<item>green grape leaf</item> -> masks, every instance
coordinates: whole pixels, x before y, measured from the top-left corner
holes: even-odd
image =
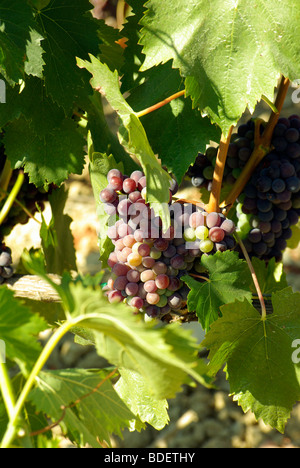
[[[160,162],[156,157],[150,145],[144,128],[135,113],[120,92],[119,77],[117,73],[110,70],[107,65],[103,64],[94,56],[90,55],[91,62],[78,59],[78,67],[85,68],[94,76],[91,80],[91,85],[95,88],[100,89],[114,110],[118,113],[121,123],[119,130],[119,138],[121,143],[129,153],[135,156],[143,168],[147,181],[147,202],[149,202],[156,215],[161,217],[165,231],[167,230],[170,224],[170,216],[168,206],[169,196],[169,192],[165,187],[169,187],[171,178],[166,171],[162,171]]]
[[[96,54],[99,52],[99,38],[97,32],[98,26],[90,11],[92,7],[91,3],[87,0],[66,0],[51,0],[47,8],[37,11],[36,16],[36,20],[40,33],[44,37],[43,44],[44,53],[43,58],[45,62],[44,71],[44,78],[47,95],[51,95],[52,99],[65,109],[67,114],[72,110],[74,103],[86,98],[90,91],[85,74],[76,67],[76,57],[88,58],[88,52]]]
[[[203,118],[199,111],[192,109],[192,103],[190,98],[180,97],[152,113],[145,115],[141,119],[151,145],[155,153],[160,155],[162,165],[166,166],[180,184],[190,165],[193,164],[199,152],[205,152],[207,145],[212,141],[220,141],[220,130],[212,124],[208,118]],[[153,104],[164,100],[182,89],[182,78],[177,70],[173,69],[170,62],[149,71],[146,81],[132,91],[128,101],[132,108],[138,112],[149,107]]]
[[[5,354],[7,359],[10,359],[18,364],[23,372],[26,373],[30,370],[41,352],[41,347],[36,337],[39,333],[47,328],[47,324],[38,314],[33,314],[29,308],[23,305],[21,301],[15,298],[13,292],[9,290],[4,286],[0,286],[0,338],[5,344]]]
[[[66,409],[61,424],[71,441],[81,446],[88,444],[95,448],[99,448],[99,441],[105,441],[110,445],[110,434],[122,435],[122,431],[125,427],[129,427],[129,421],[136,418],[119,397],[108,377],[110,371],[106,370],[67,369],[63,370],[41,372],[36,380],[37,384],[29,395],[29,399],[35,406],[37,410],[44,413],[54,421],[60,420],[63,412],[62,408],[74,404],[74,406]]]
[[[266,262],[255,257],[251,259],[262,293],[265,294],[270,294],[277,291],[287,288],[288,286],[282,263],[276,263],[275,258],[272,258],[266,266]],[[257,293],[253,282],[251,286],[251,290],[254,294],[258,294]]]
[[[157,400],[173,397],[187,380],[191,378],[206,385],[206,364],[199,365],[197,341],[190,331],[182,329],[179,324],[172,324],[168,327],[157,327],[155,323],[147,323],[139,316],[135,315],[130,307],[122,303],[118,304],[110,304],[102,291],[87,287],[79,282],[72,282],[69,277],[64,276],[60,285],[53,284],[52,280],[47,277],[43,261],[40,257],[31,256],[26,251],[22,258],[25,266],[30,273],[39,275],[50,283],[60,296],[73,332],[89,342],[95,344],[98,354],[117,367],[131,370],[140,374],[148,388]],[[165,379],[160,379],[163,374]]]
[[[298,354],[300,332],[300,294],[292,292],[290,287],[272,295],[273,313],[264,320],[248,301],[238,302],[221,307],[222,317],[212,324],[211,328],[202,344],[210,350],[209,359],[209,374],[214,375],[226,364],[226,372],[230,387],[230,392],[245,412],[251,410],[257,418],[261,418],[266,423],[282,433],[293,406],[300,398],[300,370]]]
[[[196,313],[203,328],[207,330],[215,320],[217,320],[220,314],[220,307],[225,304],[234,302],[237,298],[241,300],[245,298],[251,302],[252,294],[248,286],[253,282],[247,264],[244,260],[239,260],[237,252],[226,251],[228,252],[218,252],[210,256],[202,255],[201,262],[205,270],[209,272],[209,279],[203,282],[198,281],[192,277],[185,275],[182,279],[188,285],[191,290],[188,296],[187,304],[189,311]]]
[[[294,39],[300,35],[300,5],[292,0],[285,0],[279,3],[269,0],[255,4],[255,8],[249,8],[248,0],[238,0],[234,2],[195,0],[149,0],[146,5],[147,10],[141,22],[142,26],[140,42],[143,46],[143,52],[146,56],[141,70],[147,69],[172,59],[174,67],[179,68],[181,73],[186,79],[186,93],[191,96],[195,107],[198,107],[220,126],[224,134],[227,134],[231,126],[236,124],[247,107],[252,111],[263,94],[273,101],[279,72],[293,80],[300,76],[299,60],[300,44]]]
[[[147,384],[139,373],[126,369],[120,369],[120,378],[116,384],[115,389],[121,398],[135,415],[138,416],[142,423],[148,423],[157,430],[161,430],[169,423],[169,418],[167,410],[169,405],[165,399],[159,400],[156,399],[152,396]],[[137,430],[141,428],[139,420],[132,422],[136,425],[133,427]]]
[[[43,39],[39,32],[35,30],[30,30],[30,40],[27,44],[26,51],[27,59],[25,63],[25,71],[27,75],[32,75],[42,79],[43,76],[43,68],[45,64],[43,57],[44,50],[42,48],[41,43]]]
[[[16,83],[23,78],[24,64],[26,57],[26,44],[30,39],[30,30],[34,28],[34,21],[32,9],[29,6],[25,0],[2,0],[0,7],[0,71],[7,80],[12,83]]]
[[[70,119],[65,119],[59,128],[55,129],[42,136],[37,135],[28,121],[23,117],[14,121],[6,127],[4,142],[7,156],[15,168],[24,167],[25,172],[29,175],[30,182],[35,184],[38,187],[43,187],[53,183],[59,186],[63,182],[67,179],[70,173],[81,174],[84,164],[84,147],[85,141],[77,129],[76,123]]]
[[[291,229],[293,234],[291,238],[287,242],[287,247],[291,249],[295,249],[299,246],[300,240],[300,224],[298,224],[291,227]]]

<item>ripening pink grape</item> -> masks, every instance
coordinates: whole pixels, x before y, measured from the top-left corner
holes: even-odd
[[[218,227],[220,226],[223,219],[220,215],[219,213],[213,212],[212,213],[208,213],[206,217],[206,224],[209,229],[214,227]]]
[[[144,283],[144,288],[147,293],[155,293],[157,290],[158,289],[154,280],[150,280]]]
[[[144,173],[142,171],[138,170],[137,170],[133,172],[132,172],[130,176],[130,178],[134,180],[137,184],[141,178],[144,177]]]
[[[140,256],[145,257],[149,256],[150,252],[150,246],[148,244],[144,243],[140,245],[139,244],[137,251]]]
[[[167,271],[167,266],[164,262],[158,261],[157,260],[152,268],[152,270],[156,275],[165,274]]]
[[[124,247],[122,251],[117,251],[117,258],[120,263],[126,263],[129,255],[133,252],[132,251],[130,248],[126,247]]]
[[[195,229],[200,226],[204,226],[205,224],[205,216],[200,212],[194,212],[196,213],[192,213],[189,218],[189,226],[194,229]]]
[[[135,192],[131,192],[128,197],[129,199],[132,203],[136,203],[140,200],[143,201],[141,197],[141,193],[138,191],[133,191]]]
[[[153,257],[147,256],[145,257],[143,257],[142,264],[145,267],[150,269],[154,266],[155,262],[155,259],[151,258]]]
[[[129,296],[136,296],[138,292],[138,284],[136,283],[127,283],[126,287],[125,288],[125,293]]]
[[[107,177],[108,182],[110,182],[110,181],[112,177],[116,177],[123,178],[123,176],[120,170],[116,169],[112,169],[108,172]]]
[[[137,187],[137,185],[134,179],[128,178],[124,180],[123,185],[123,191],[128,194],[133,192],[136,191]]]
[[[111,252],[110,254],[107,262],[109,267],[112,268],[113,268],[113,267],[118,261],[117,262],[117,257],[116,252]]]
[[[132,270],[132,269],[128,271],[127,275],[126,275],[129,282],[132,283],[138,283],[140,280],[140,272],[136,270]]]
[[[126,276],[130,268],[129,266],[121,263],[117,263],[113,266],[112,271],[112,273],[117,276]]]
[[[133,297],[130,301],[130,306],[136,309],[142,309],[144,305],[144,301],[141,297],[135,296],[137,297]]]
[[[126,276],[120,276],[116,278],[114,282],[114,288],[120,291],[123,291],[125,288],[128,282],[128,281]]]
[[[133,234],[130,234],[126,236],[122,239],[123,241],[124,246],[127,247],[132,248],[136,241]]]
[[[124,239],[118,239],[117,241],[116,239],[115,246],[115,250],[122,250],[125,246],[123,240]]]
[[[112,177],[109,182],[109,188],[111,188],[116,191],[121,191],[123,187],[123,179],[119,177]]]
[[[218,227],[212,227],[209,232],[209,236],[210,240],[216,243],[222,242],[224,240],[225,234],[224,230],[222,228]]]
[[[148,304],[152,305],[156,305],[160,300],[160,296],[156,293],[148,293],[146,297],[146,302],[147,300]]]
[[[132,233],[134,232],[133,230],[128,224],[124,223],[120,225],[119,225],[118,229],[118,233],[119,237],[123,238],[124,237],[128,235],[134,234]]]
[[[108,299],[110,303],[119,303],[123,301],[123,299],[124,299],[122,294],[121,291],[115,290],[108,292]]]
[[[143,283],[146,283],[147,281],[154,280],[155,278],[155,274],[152,270],[148,269],[149,270],[145,270],[140,274],[140,278]]]
[[[115,191],[111,188],[106,188],[102,190],[100,194],[100,201],[103,203],[112,203],[117,199],[117,195]]]
[[[156,286],[160,289],[167,289],[170,283],[170,280],[168,276],[164,274],[161,274],[157,276],[155,280]]]

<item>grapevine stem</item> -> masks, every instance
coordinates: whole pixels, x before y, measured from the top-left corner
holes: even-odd
[[[230,142],[233,130],[233,126],[232,126],[227,137],[222,134],[219,147],[213,178],[211,193],[209,202],[205,209],[208,213],[215,212],[219,212],[220,198],[223,179],[225,166]]]
[[[290,82],[289,78],[282,77],[275,103],[275,108],[278,112],[272,112],[264,132],[257,142],[256,140],[254,150],[240,177],[238,178],[231,191],[227,197],[220,206],[225,214],[229,212],[236,200],[242,192],[257,166],[264,158],[268,154],[270,150],[272,137],[275,127],[277,124],[289,88]]]
[[[182,90],[170,96],[164,100],[156,104],[137,113],[136,114],[137,117],[139,118],[152,112],[166,105],[172,101],[173,100],[185,95],[185,90]]]
[[[17,426],[21,411],[29,393],[31,390],[37,376],[45,364],[53,350],[62,337],[67,333],[74,324],[72,321],[66,321],[61,327],[57,329],[43,349],[30,374],[12,411],[10,413],[10,420],[5,434],[2,440],[0,448],[8,448],[14,439],[16,435],[18,427]]]
[[[251,273],[252,277],[257,293],[261,306],[262,316],[262,320],[265,321],[267,317],[266,307],[264,299],[258,280],[255,270],[251,261],[248,253],[241,239],[237,233],[235,233],[235,237],[243,253],[246,260]]]
[[[2,223],[3,223],[7,216],[14,202],[18,195],[24,181],[24,175],[23,171],[20,171],[17,179],[14,186],[7,199],[0,213],[0,227]]]
[[[5,164],[0,177],[0,188],[6,191],[8,187],[11,177],[13,173],[10,161],[7,159],[6,158]],[[5,197],[0,196],[0,201]]]
[[[31,218],[36,222],[41,225],[42,223],[32,215],[32,213],[27,209],[25,205],[24,205],[17,199],[15,199],[14,202],[15,203]],[[7,196],[9,195],[8,192],[7,192],[1,188],[0,189],[0,193]],[[1,200],[1,195],[0,198]]]
[[[1,363],[0,366],[0,387],[3,399],[9,418],[11,418],[13,414],[15,405],[15,397],[14,393],[8,373],[7,368],[5,363]]]

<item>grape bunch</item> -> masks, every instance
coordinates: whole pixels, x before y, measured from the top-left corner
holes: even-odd
[[[1,243],[0,246],[0,284],[3,284],[5,280],[10,278],[12,277],[14,273],[13,269],[12,264],[11,250],[3,243]]]
[[[237,133],[232,135],[228,151],[228,155],[224,172],[224,184],[228,184],[231,185],[235,183],[251,156],[254,146],[255,124],[253,120],[249,120],[247,123],[239,126]],[[199,154],[194,164],[188,169],[187,176],[191,178],[192,185],[199,188],[204,187],[210,191],[214,172],[218,149],[218,148],[212,146],[207,149],[205,154]],[[263,126],[261,126],[261,130],[263,130]]]
[[[268,154],[257,168],[248,184],[243,191],[245,196],[242,206],[242,212],[249,217],[250,229],[244,242],[247,249],[250,254],[266,260],[274,257],[279,262],[282,258],[282,252],[287,248],[287,240],[292,237],[291,227],[298,223],[300,215],[300,117],[294,115],[289,118],[280,118],[274,130],[272,141],[273,150]],[[243,229],[242,223],[247,222],[244,216],[240,216],[239,228]]]
[[[106,294],[110,303],[121,302],[126,302],[137,312],[145,312],[147,316],[161,318],[170,313],[178,313],[186,305],[188,289],[180,278],[198,267],[196,262],[203,255],[211,254],[218,250],[224,251],[229,248],[233,248],[233,240],[230,236],[235,228],[234,224],[217,213],[208,214],[204,211],[190,204],[172,203],[172,197],[177,192],[178,186],[174,178],[169,188],[170,200],[168,205],[171,219],[171,225],[167,232],[163,232],[161,219],[156,216],[146,201],[147,197],[146,177],[142,171],[134,171],[129,177],[123,176],[119,170],[113,168],[107,175],[108,185],[100,194],[100,199],[106,211],[111,217],[112,223],[108,228],[108,236],[114,244],[114,251],[109,254],[108,265],[111,269],[111,273],[106,290]]]

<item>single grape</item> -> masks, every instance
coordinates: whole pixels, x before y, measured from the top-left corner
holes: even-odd
[[[233,234],[235,232],[236,228],[234,222],[232,220],[225,218],[222,223],[220,227],[224,230],[226,234]]]
[[[140,278],[143,283],[146,283],[147,281],[154,280],[155,278],[155,274],[151,269],[147,269],[140,273]]]
[[[225,236],[225,232],[222,228],[216,227],[212,227],[209,232],[209,239],[214,242],[219,243],[223,241]]]
[[[147,301],[149,305],[156,305],[158,304],[160,300],[160,296],[156,293],[155,292],[153,293],[147,293],[146,300]]]
[[[209,235],[209,229],[205,226],[200,226],[196,228],[195,233],[197,238],[201,240],[207,239]]]
[[[109,204],[115,202],[117,198],[117,196],[116,191],[111,188],[106,188],[100,192],[100,201],[103,203],[107,203]]]
[[[209,229],[214,227],[218,227],[222,224],[221,223],[223,220],[219,213],[213,212],[212,213],[208,213],[206,217],[206,225]]]
[[[200,243],[200,251],[204,253],[209,253],[213,250],[214,246],[214,244],[211,240],[207,239],[206,240],[202,240]]]
[[[136,270],[130,269],[127,273],[127,275],[126,276],[129,283],[138,283],[140,281],[140,277],[142,273],[141,274]]]
[[[155,280],[155,285],[156,283],[157,288],[162,289],[167,289],[170,283],[170,280],[168,276],[164,274],[161,274],[157,276]]]
[[[132,267],[134,267],[139,266],[142,262],[142,257],[137,253],[133,252],[128,256],[127,260],[128,264]]]

